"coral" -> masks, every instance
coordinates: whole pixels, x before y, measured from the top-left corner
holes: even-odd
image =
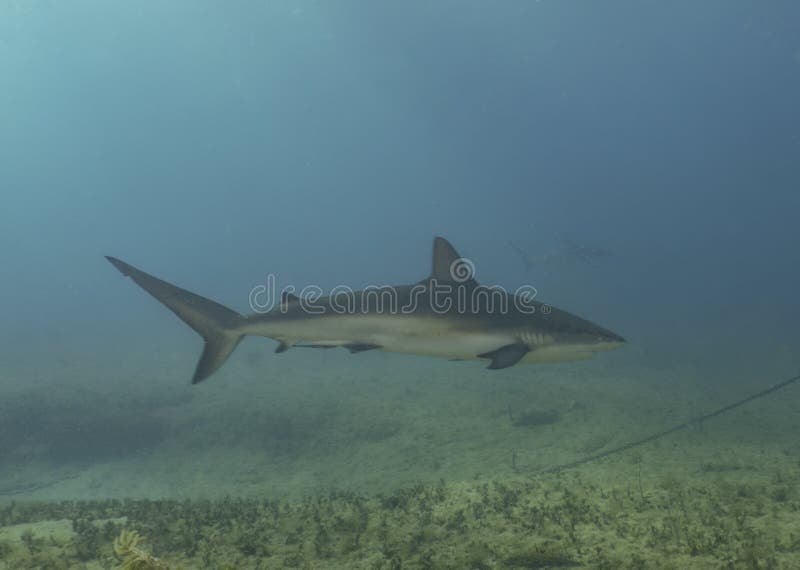
[[[150,554],[138,546],[140,542],[144,542],[144,538],[135,531],[122,530],[120,534],[114,541],[113,547],[116,554],[122,559],[122,563],[117,567],[117,570],[171,570],[172,566]]]
[[[508,566],[516,568],[534,569],[562,567],[569,567],[578,565],[564,550],[554,545],[548,544],[542,544],[533,548],[520,550],[508,557],[505,562]]]
[[[428,568],[480,570],[588,567],[600,569],[745,567],[752,568],[793,568],[800,562],[800,505],[797,488],[800,478],[793,461],[756,484],[748,478],[728,477],[695,482],[668,472],[651,479],[634,468],[624,480],[614,481],[590,472],[528,479],[517,478],[478,483],[432,484],[418,483],[381,497],[342,491],[310,496],[300,502],[254,498],[70,501],[38,505],[29,503],[0,506],[0,568],[77,568],[91,562],[104,565],[116,551],[120,570],[177,570],[176,560],[191,568],[258,570],[266,568],[314,568],[358,570],[404,568]],[[143,535],[150,537],[147,549],[142,548]],[[66,533],[51,530],[71,525]],[[153,556],[154,551],[171,562]]]

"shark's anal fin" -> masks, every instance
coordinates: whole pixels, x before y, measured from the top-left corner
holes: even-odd
[[[370,350],[382,348],[380,345],[361,343],[354,343],[352,344],[342,345],[349,350],[351,354]]]
[[[503,369],[517,364],[531,349],[525,344],[518,343],[503,346],[493,351],[477,355],[480,358],[487,358],[492,360],[487,369]]]

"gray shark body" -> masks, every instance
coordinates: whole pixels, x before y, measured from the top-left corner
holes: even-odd
[[[435,238],[433,251],[433,267],[430,277],[415,284],[344,293],[311,299],[286,295],[278,306],[268,312],[243,316],[215,302],[165,282],[115,258],[107,257],[112,264],[167,307],[203,337],[205,346],[193,378],[193,384],[204,380],[222,365],[245,335],[269,337],[278,341],[277,353],[294,346],[321,348],[344,347],[355,353],[373,349],[401,353],[442,357],[458,360],[488,359],[490,369],[505,368],[521,362],[555,362],[584,359],[598,352],[621,347],[625,341],[619,335],[565,311],[543,304],[524,295],[513,294],[494,287],[484,287],[458,269],[463,260],[445,238]]]

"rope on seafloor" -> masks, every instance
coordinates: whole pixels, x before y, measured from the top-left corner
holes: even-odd
[[[636,447],[644,445],[672,434],[676,432],[699,424],[703,422],[721,415],[755,400],[759,399],[784,388],[800,380],[799,374],[756,393],[707,414],[693,418],[686,422],[648,436],[599,453],[589,455],[573,461],[545,468],[531,470],[531,475],[539,475],[557,473],[564,470],[570,469],[614,455],[622,453]]]

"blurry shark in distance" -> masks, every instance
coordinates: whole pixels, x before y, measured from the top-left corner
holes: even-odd
[[[447,240],[438,236],[434,241],[432,270],[430,276],[415,284],[353,291],[345,298],[335,295],[306,298],[284,293],[280,304],[267,312],[243,316],[215,302],[165,282],[113,257],[106,257],[113,265],[168,308],[203,338],[204,348],[192,379],[193,383],[201,382],[222,366],[245,335],[270,337],[279,343],[276,352],[283,352],[294,346],[318,348],[345,347],[353,353],[372,350],[443,357],[455,360],[489,360],[488,369],[503,369],[519,363],[559,362],[589,358],[596,353],[621,347],[626,342],[621,336],[582,318],[532,299],[529,291],[507,292],[499,287],[478,285],[471,261],[461,257]]]
[[[559,247],[539,256],[532,255],[513,241],[508,242],[509,246],[525,265],[525,269],[529,272],[535,268],[546,272],[549,265],[568,263],[574,263],[593,266],[599,265],[600,261],[612,255],[610,250],[578,243],[566,236],[561,235],[559,239],[560,243]]]

